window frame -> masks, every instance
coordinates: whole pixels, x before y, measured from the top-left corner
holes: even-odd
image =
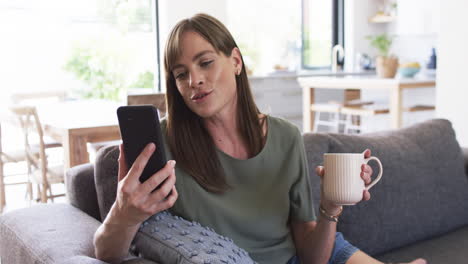
[[[344,48],[345,46],[344,31],[344,0],[332,0],[332,47],[339,44]],[[302,0],[301,5],[301,61],[301,68],[307,70],[318,70],[331,69],[331,65],[325,66],[311,66],[305,64],[305,51],[304,49],[306,40],[305,29],[305,19],[306,5],[310,5],[309,0]],[[344,60],[338,62],[338,65],[344,66]],[[330,57],[331,55],[331,49],[330,51]]]
[[[161,77],[161,59],[160,38],[160,30],[159,25],[160,27],[159,18],[159,0],[154,0],[154,4],[153,25],[155,30],[156,46],[156,69],[155,76],[157,76],[157,84],[155,84],[153,89],[157,92],[162,92]]]

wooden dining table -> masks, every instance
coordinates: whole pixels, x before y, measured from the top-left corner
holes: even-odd
[[[299,77],[298,81],[303,91],[303,132],[311,131],[314,123],[314,115],[311,110],[311,104],[315,103],[315,89],[340,89],[348,91],[358,91],[358,96],[349,99],[358,99],[361,90],[378,90],[385,92],[389,95],[389,107],[391,127],[396,129],[402,127],[403,113],[403,91],[406,89],[427,88],[436,86],[436,80],[430,77],[418,78],[379,78],[376,76],[345,76],[341,77]]]
[[[117,140],[121,139],[120,135],[116,110],[121,104],[113,101],[95,100],[77,100],[75,101],[67,101],[44,105],[37,106],[38,115],[41,121],[45,134],[62,143],[64,151],[64,168],[66,169],[80,164],[89,163],[89,158],[87,144],[101,142]]]

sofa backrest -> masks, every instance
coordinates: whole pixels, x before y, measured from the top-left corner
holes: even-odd
[[[448,232],[461,226],[468,225],[468,180],[465,174],[463,157],[450,122],[446,120],[436,119],[417,124],[413,126],[399,130],[361,135],[325,134],[304,134],[304,141],[308,159],[314,205],[319,205],[320,181],[313,168],[323,163],[323,153],[358,153],[368,148],[381,160],[384,170],[382,179],[371,191],[371,200],[354,206],[346,206],[338,224],[338,228],[350,242],[369,254],[374,255]],[[377,165],[372,160],[369,164],[378,172]]]
[[[384,169],[382,180],[371,190],[372,197],[370,201],[346,207],[338,225],[338,230],[342,232],[349,241],[369,254],[376,255],[399,247],[442,234],[461,226],[468,225],[468,181],[464,169],[464,161],[451,124],[446,120],[430,120],[401,130],[361,135],[321,134],[304,133],[304,141],[307,154],[314,204],[319,205],[320,184],[319,177],[315,175],[315,167],[322,164],[324,152],[361,152],[368,147],[382,161]],[[101,220],[106,217],[116,197],[119,149],[116,145],[101,149],[97,156],[95,167],[95,181]],[[371,162],[370,164],[377,173],[378,168]]]
[[[108,146],[100,149],[96,156],[95,169],[95,177],[96,191],[99,208],[101,219],[105,219],[110,209],[116,198],[117,187],[118,179],[118,164],[119,150],[118,146]]]

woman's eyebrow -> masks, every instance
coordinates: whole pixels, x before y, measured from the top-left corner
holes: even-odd
[[[202,56],[208,53],[214,53],[214,51],[210,50],[206,50],[202,51],[198,53],[193,57],[192,61],[196,61],[198,59]]]
[[[204,50],[198,53],[193,57],[192,61],[195,61],[204,55],[210,53],[215,53],[214,51],[210,50]],[[172,71],[173,71],[178,68],[183,67],[185,66],[181,64],[179,64],[175,65],[172,69]]]

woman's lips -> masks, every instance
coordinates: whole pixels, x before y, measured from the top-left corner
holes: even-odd
[[[198,93],[191,98],[193,102],[198,103],[200,103],[206,100],[206,98],[213,92],[211,91],[207,92],[204,92]]]

